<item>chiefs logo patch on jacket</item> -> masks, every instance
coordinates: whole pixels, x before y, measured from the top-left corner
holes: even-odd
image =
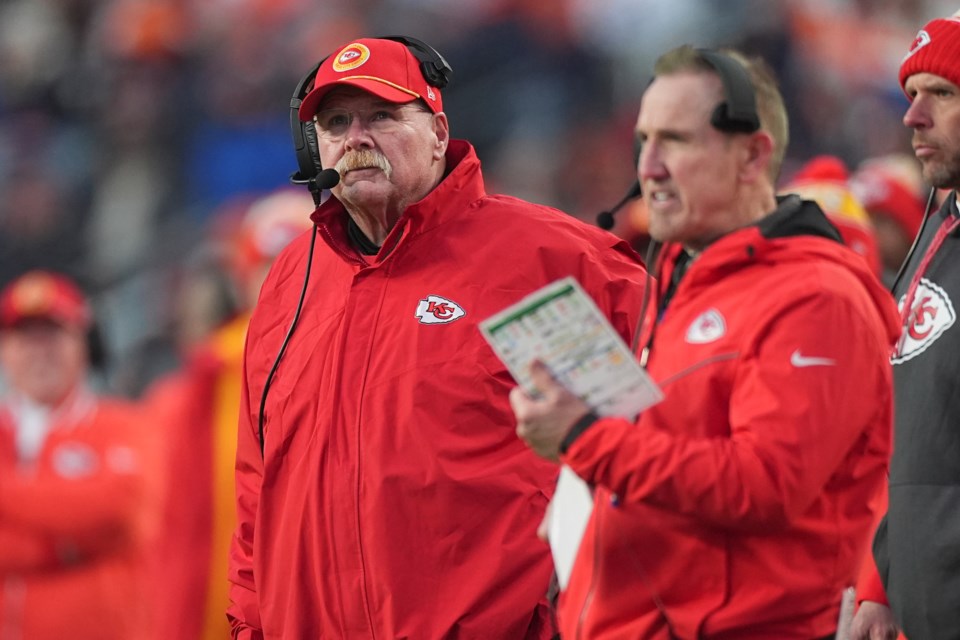
[[[907,361],[927,350],[956,320],[956,314],[953,304],[946,292],[941,287],[923,277],[918,284],[911,309],[895,354],[891,361],[896,364]],[[902,298],[899,302],[901,308],[905,301]]]

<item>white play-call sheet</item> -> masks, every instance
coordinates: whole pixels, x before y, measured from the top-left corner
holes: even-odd
[[[572,276],[549,284],[480,323],[480,331],[518,383],[531,395],[537,395],[529,374],[529,364],[535,360],[543,361],[560,383],[579,396],[599,415],[632,418],[662,399],[662,392],[642,367],[590,297]],[[549,527],[550,543],[561,590],[566,587],[576,554],[593,506],[591,489],[567,467],[562,467],[552,504]]]

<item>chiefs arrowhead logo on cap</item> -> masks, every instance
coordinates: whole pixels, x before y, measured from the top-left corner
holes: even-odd
[[[333,62],[332,66],[335,71],[340,72],[348,71],[356,68],[364,64],[370,57],[370,49],[361,43],[353,43],[344,48]]]
[[[929,34],[926,30],[920,30],[913,42],[907,54],[903,59],[905,61],[931,42],[931,38]]]
[[[19,280],[11,290],[10,301],[14,310],[21,315],[38,315],[46,312],[53,307],[57,294],[57,285],[53,278],[47,274],[38,272],[28,274]]]

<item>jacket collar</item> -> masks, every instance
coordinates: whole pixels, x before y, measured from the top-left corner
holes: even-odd
[[[480,163],[472,144],[462,140],[451,140],[446,153],[447,173],[441,181],[426,197],[408,206],[382,245],[390,251],[404,238],[412,237],[426,232],[458,216],[473,203],[485,195]],[[347,233],[347,213],[342,203],[332,196],[310,216],[322,231],[322,235],[342,253],[347,250],[350,255],[357,253],[350,248]]]
[[[756,226],[764,238],[770,239],[806,235],[828,238],[842,243],[842,238],[838,230],[830,222],[818,205],[812,201],[806,201],[794,194],[778,198],[778,206],[774,211],[757,222]]]
[[[835,227],[831,224],[822,210],[815,202],[801,199],[797,194],[777,198],[777,208],[757,222],[735,230],[717,239],[702,252],[713,260],[719,258],[726,268],[734,268],[743,260],[752,261],[770,247],[770,241],[792,237],[815,237],[827,239],[842,244],[841,236]],[[662,249],[658,263],[658,279],[662,282],[669,279],[677,257],[683,249],[679,244],[669,243]]]

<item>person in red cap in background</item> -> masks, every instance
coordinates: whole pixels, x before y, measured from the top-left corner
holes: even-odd
[[[898,625],[910,640],[960,639],[960,393],[956,392],[960,371],[960,325],[956,324],[960,292],[960,210],[956,196],[960,185],[960,12],[948,18],[933,19],[919,31],[900,66],[899,81],[911,103],[902,120],[913,132],[912,144],[926,183],[935,188],[951,190],[938,211],[925,224],[893,292],[901,307],[902,334],[892,355],[895,405],[894,442],[888,485],[888,507],[872,542],[878,581],[861,580],[859,599],[864,601],[854,621],[854,638],[892,638]]]
[[[288,186],[250,201],[229,203],[223,207],[212,234],[214,243],[223,245],[223,266],[231,277],[238,310],[211,333],[185,346],[184,368],[154,383],[144,401],[164,431],[167,449],[166,459],[168,483],[164,508],[164,536],[157,546],[155,591],[152,597],[163,638],[187,640],[220,640],[231,635],[225,612],[228,602],[227,562],[230,540],[236,524],[234,472],[243,347],[251,311],[271,262],[290,241],[311,227],[312,200],[308,192]]]
[[[96,396],[87,385],[89,359],[87,338],[93,319],[91,307],[75,284],[62,275],[34,270],[11,282],[0,294],[0,367],[7,386],[0,402],[0,637],[36,640],[127,640],[152,637],[144,600],[146,548],[156,527],[158,485],[152,427],[132,405]]]
[[[824,155],[809,160],[793,177],[783,191],[798,194],[803,198],[815,201],[820,205],[830,221],[838,230],[845,244],[864,258],[871,270],[879,277],[883,271],[873,225],[866,210],[850,187],[849,183],[850,175],[843,161],[836,157]]]
[[[902,154],[892,154],[887,156],[872,158],[860,164],[850,179],[851,189],[866,209],[872,220],[883,270],[882,279],[887,286],[891,286],[919,229],[924,211],[923,187],[920,167],[915,158]]]
[[[318,229],[295,240],[274,262],[252,317],[246,345],[237,462],[238,525],[230,560],[232,637],[242,640],[272,638],[545,640],[555,635],[547,592],[553,567],[547,546],[535,537],[558,475],[557,466],[539,459],[517,438],[508,400],[512,377],[482,337],[478,323],[546,284],[567,276],[576,277],[625,340],[630,341],[643,295],[645,275],[639,256],[622,240],[557,210],[486,191],[478,157],[469,142],[452,139],[441,93],[451,72],[448,63],[427,44],[410,39],[364,38],[339,47],[317,67],[315,81],[296,90],[305,133],[315,133],[314,164],[336,169],[340,179],[311,217]],[[290,327],[301,299],[302,311],[292,333]],[[304,288],[307,264],[313,274]]]

